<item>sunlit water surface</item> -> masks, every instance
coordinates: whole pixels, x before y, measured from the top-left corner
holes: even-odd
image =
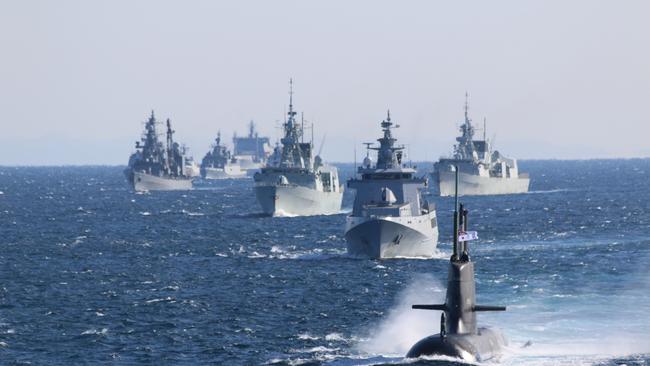
[[[346,365],[367,364],[455,364],[449,359],[411,361],[402,358],[412,344],[422,337],[438,331],[439,312],[410,310],[410,304],[442,301],[450,246],[452,200],[426,196],[437,204],[441,236],[438,258],[377,261],[346,256],[343,225],[353,197],[347,191],[341,215],[273,218],[261,216],[249,180],[202,183],[194,191],[136,194],[127,187],[120,167],[6,168],[0,168],[0,364],[263,364],[289,365],[310,364]],[[508,312],[480,314],[479,323],[500,327],[510,343],[498,363],[508,365],[648,365],[650,353],[650,160],[572,161],[521,162],[521,168],[532,176],[531,193],[518,195],[462,198],[470,211],[470,225],[481,237],[471,248],[476,267],[479,303],[508,305]],[[345,176],[351,175],[351,165],[341,167]]]

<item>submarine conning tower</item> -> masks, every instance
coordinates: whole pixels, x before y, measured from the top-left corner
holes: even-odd
[[[441,336],[452,334],[477,334],[478,330],[476,316],[477,311],[503,311],[507,309],[502,306],[496,306],[476,305],[476,295],[474,273],[474,265],[470,258],[468,241],[461,241],[457,239],[467,236],[467,217],[468,211],[460,204],[460,212],[455,211],[454,215],[456,219],[455,225],[457,234],[454,239],[454,249],[450,261],[447,285],[446,299],[444,304],[426,305],[413,305],[412,309],[438,310],[443,311],[441,322]]]
[[[435,310],[442,311],[439,334],[427,337],[415,344],[407,354],[408,358],[419,357],[425,355],[443,355],[472,360],[485,360],[497,353],[505,341],[499,334],[487,328],[478,328],[476,313],[480,311],[506,311],[504,306],[477,305],[474,270],[474,266],[469,254],[469,240],[479,239],[477,233],[468,231],[468,212],[461,203],[459,207],[457,194],[456,192],[453,231],[453,251],[450,259],[445,304],[413,305],[413,309]]]

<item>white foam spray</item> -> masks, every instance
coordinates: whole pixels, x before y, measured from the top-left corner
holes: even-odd
[[[503,324],[504,331],[511,334],[511,344],[506,351],[506,358],[503,365],[589,365],[610,364],[608,360],[642,355],[645,359],[650,352],[650,319],[648,315],[650,311],[650,276],[645,268],[633,268],[636,273],[630,273],[626,281],[616,293],[594,290],[594,293],[566,298],[554,304],[556,308],[551,311],[536,312],[530,309],[523,311],[513,311],[509,322]],[[521,347],[522,343],[529,340],[533,343],[529,346]],[[531,324],[544,324],[540,327],[531,327]],[[644,264],[650,257],[645,260],[639,260]]]
[[[356,347],[363,354],[380,355],[392,357],[403,357],[414,344],[421,339],[439,331],[440,312],[432,311],[414,310],[410,307],[414,304],[432,304],[444,302],[446,288],[430,274],[417,275],[413,280],[397,297],[395,303],[387,313],[386,318],[376,326],[368,330],[367,335]]]

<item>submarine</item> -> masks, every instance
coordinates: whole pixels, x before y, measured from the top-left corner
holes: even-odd
[[[477,326],[477,313],[488,311],[505,311],[507,307],[501,306],[477,305],[476,300],[474,265],[470,258],[469,251],[469,240],[479,239],[477,233],[468,231],[468,212],[463,205],[458,205],[458,188],[455,195],[453,254],[450,259],[445,304],[421,305],[412,305],[412,309],[434,310],[442,311],[440,323],[440,333],[429,336],[417,342],[407,353],[406,358],[417,358],[423,356],[446,356],[458,358],[471,362],[483,362],[498,356],[507,342],[499,330]],[[458,173],[456,173],[456,188],[458,180]]]

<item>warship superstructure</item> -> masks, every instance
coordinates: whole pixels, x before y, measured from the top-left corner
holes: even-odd
[[[225,179],[244,178],[246,175],[246,171],[241,168],[236,158],[231,155],[226,146],[221,144],[221,134],[219,131],[211,150],[206,154],[202,160],[200,170],[201,176],[205,179]]]
[[[184,149],[177,143],[173,141],[173,135],[175,131],[171,129],[171,121],[167,118],[166,142],[159,141],[156,127],[157,123],[153,110],[150,117],[145,124],[145,129],[141,141],[137,141],[135,145],[136,151],[130,156],[128,166],[125,170],[126,178],[136,191],[167,190],[188,190],[192,188],[192,179],[185,174],[185,162]]]
[[[435,254],[438,238],[438,230],[435,206],[421,197],[420,190],[427,185],[427,179],[416,177],[417,170],[402,164],[404,147],[395,145],[396,140],[392,135],[393,124],[388,111],[387,119],[381,122],[383,137],[378,139],[379,147],[371,147],[372,143],[367,143],[367,149],[377,150],[377,161],[374,166],[368,153],[357,173],[361,177],[348,180],[348,187],[356,190],[352,213],[347,217],[345,235],[349,254],[368,256],[373,258],[420,257],[430,257]]]
[[[293,109],[293,98],[292,81],[290,81],[290,100],[287,120],[283,124],[284,135],[281,141],[281,147],[277,146],[273,155],[274,159],[270,159],[266,166],[254,175],[254,188],[257,199],[265,214],[276,216],[294,216],[332,214],[340,212],[343,193],[339,182],[338,169],[323,163],[320,153],[315,156],[313,142],[304,142],[304,127],[295,120],[296,113]]]
[[[200,176],[200,167],[196,162],[192,156],[188,156],[190,157],[186,157],[184,169],[185,175],[189,177],[196,177]]]
[[[233,149],[234,158],[236,159],[242,170],[246,171],[259,169],[265,165],[268,158],[272,151],[269,138],[260,136],[255,129],[255,124],[252,120],[249,125],[249,129],[248,136],[244,137],[239,137],[235,134],[233,138],[234,150]]]
[[[507,342],[503,336],[498,330],[485,327],[477,327],[477,312],[494,311],[506,311],[504,306],[477,305],[474,269],[474,265],[470,258],[469,251],[469,241],[478,239],[478,233],[468,231],[467,212],[462,205],[458,206],[458,200],[456,195],[453,230],[453,250],[449,265],[446,299],[444,304],[423,305],[413,305],[412,309],[434,310],[441,311],[440,332],[425,338],[416,343],[408,352],[406,357],[411,358],[440,355],[455,357],[471,362],[483,362],[499,356]]]
[[[454,147],[453,158],[442,158],[434,164],[434,170],[432,174],[434,191],[441,196],[452,196],[454,192],[454,185],[455,179],[454,166],[459,168],[459,185],[458,189],[460,195],[488,195],[524,193],[528,192],[530,180],[528,174],[519,172],[516,159],[508,158],[493,150],[485,135],[485,123],[483,129],[483,140],[474,140],[475,129],[469,116],[468,94],[466,94],[464,121],[460,127],[461,136],[456,138],[457,143]]]

